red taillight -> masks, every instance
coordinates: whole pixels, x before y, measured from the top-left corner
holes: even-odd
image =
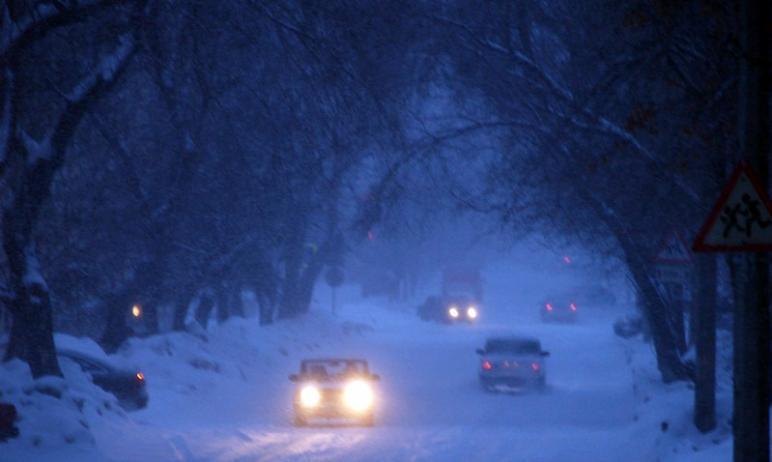
[[[531,364],[531,367],[534,372],[539,372],[540,370],[540,364],[535,362]]]
[[[138,372],[136,375],[137,380],[140,381],[144,381],[144,374],[142,372]]]
[[[486,360],[487,361],[483,361],[482,365],[482,369],[487,370],[491,370],[493,367],[492,363]]]
[[[577,307],[575,303],[571,303],[570,305],[570,309],[573,311],[576,311],[577,309]]]
[[[553,310],[553,306],[549,303],[547,303],[546,306],[547,311],[551,311]]]

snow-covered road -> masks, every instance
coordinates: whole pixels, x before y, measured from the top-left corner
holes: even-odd
[[[405,314],[387,314],[381,313],[345,312],[344,335],[333,336],[323,344],[309,343],[307,356],[355,356],[369,359],[373,371],[381,375],[378,418],[375,428],[335,427],[294,428],[291,424],[291,385],[286,375],[294,371],[303,352],[282,352],[276,362],[239,366],[242,380],[202,382],[185,396],[151,388],[151,407],[134,415],[139,422],[117,439],[109,431],[97,436],[101,449],[115,460],[246,461],[422,461],[555,461],[638,461],[640,441],[634,441],[629,429],[635,412],[630,373],[621,344],[612,334],[607,320],[594,320],[588,315],[579,325],[541,325],[534,316],[482,322],[474,326],[447,326],[425,323]],[[514,331],[538,336],[552,354],[548,361],[549,392],[512,395],[484,393],[476,383],[477,356],[473,352],[487,335]]]

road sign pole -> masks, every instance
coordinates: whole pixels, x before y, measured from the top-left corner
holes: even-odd
[[[734,414],[733,425],[735,461],[770,461],[768,360],[769,356],[769,260],[766,252],[759,252],[746,259],[745,289],[747,296],[741,297],[736,307],[734,337]],[[744,156],[754,167],[764,192],[768,191],[769,121],[769,33],[770,9],[768,0],[742,0],[741,5],[741,36],[739,129],[741,150]]]
[[[714,255],[703,255],[698,258],[697,265],[699,274],[698,279],[699,283],[696,304],[691,324],[696,324],[694,342],[696,349],[696,369],[694,403],[694,424],[701,432],[705,433],[713,430],[716,426],[715,409],[715,394],[716,380],[715,371],[716,337],[716,260]]]

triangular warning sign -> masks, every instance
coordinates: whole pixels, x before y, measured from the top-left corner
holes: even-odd
[[[772,251],[772,209],[770,209],[769,198],[749,166],[743,162],[738,165],[705,223],[698,234],[693,247],[694,251]]]
[[[679,233],[675,232],[671,232],[662,242],[656,255],[655,260],[657,263],[670,264],[674,264],[678,265],[683,264],[690,264],[692,261],[692,255],[688,246]]]

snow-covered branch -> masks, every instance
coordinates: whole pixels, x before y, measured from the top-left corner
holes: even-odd
[[[564,106],[559,113],[553,109],[549,111],[578,128],[599,133],[623,142],[655,164],[663,168],[662,158],[649,150],[638,138],[618,124],[603,116],[592,111],[586,103],[579,102],[572,91],[558,82],[550,73],[520,51],[508,48],[488,38],[480,38],[478,33],[468,26],[448,18],[434,16],[434,20],[462,30],[466,36],[480,47],[513,60],[515,64],[523,68],[533,77],[530,82],[539,83],[541,87],[548,91],[551,96],[562,102]],[[689,197],[699,203],[700,196],[680,178],[672,174],[674,183]]]
[[[77,103],[81,101],[100,84],[111,82],[114,78],[118,71],[124,64],[135,48],[135,43],[132,35],[128,33],[123,35],[119,39],[119,45],[115,51],[104,58],[93,70],[76,85],[66,97],[67,101],[71,103]]]
[[[118,73],[126,64],[135,49],[135,41],[132,34],[128,33],[121,36],[117,48],[103,59],[65,95],[66,104],[57,121],[49,132],[40,141],[34,140],[24,129],[19,129],[17,135],[26,151],[27,164],[31,166],[41,161],[49,161],[62,156],[68,140],[72,134],[84,112],[86,103],[103,88],[114,80]]]
[[[89,9],[116,3],[120,0],[73,0],[68,2],[66,7],[60,2],[41,2],[35,5],[21,18],[13,19],[8,2],[3,2],[2,10],[0,10],[0,61],[2,61],[11,53],[31,37],[42,34],[47,30],[59,26],[78,21],[87,16],[83,14]]]
[[[45,136],[39,141],[34,139],[27,131],[22,128],[17,128],[17,138],[21,143],[26,153],[26,158],[28,166],[32,166],[41,161],[50,160],[52,151],[51,146],[51,136]]]

